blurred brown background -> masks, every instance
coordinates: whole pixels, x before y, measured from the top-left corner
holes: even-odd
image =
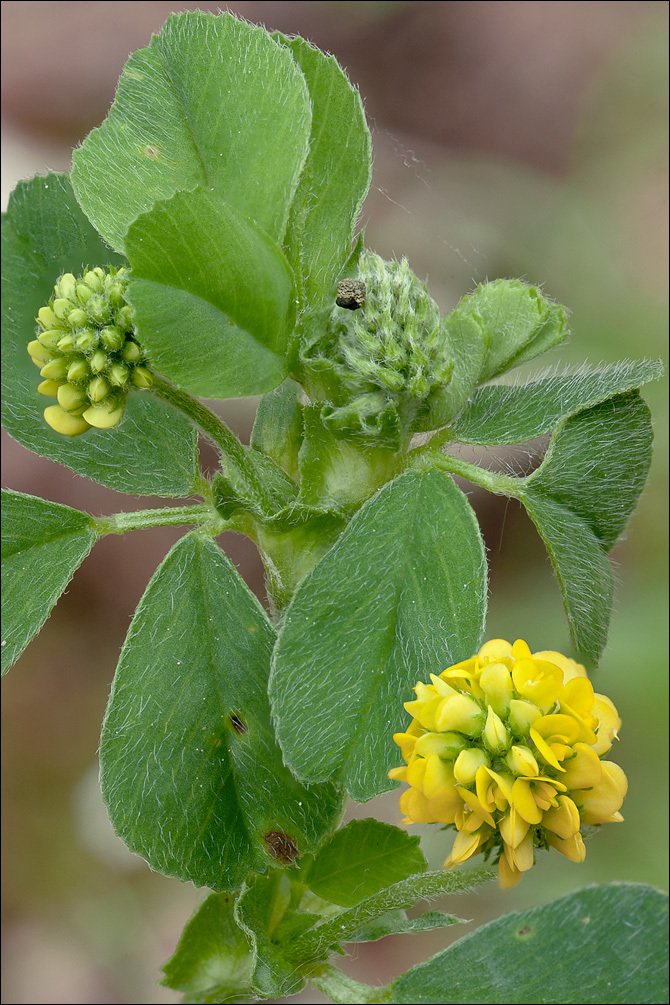
[[[518,275],[544,285],[547,293],[572,308],[572,343],[549,357],[550,365],[659,356],[665,348],[667,209],[666,182],[667,4],[659,2],[414,2],[232,2],[228,9],[254,22],[304,36],[337,56],[363,94],[373,134],[375,177],[363,216],[367,244],[386,257],[405,255],[446,310],[481,279]],[[112,835],[97,790],[96,753],[99,727],[120,645],[144,585],[180,531],[159,529],[101,541],[77,575],[46,626],[4,683],[4,1003],[145,1003],[178,1001],[178,995],[154,984],[201,892],[151,872]],[[596,689],[610,693],[625,721],[616,755],[632,782],[622,825],[605,829],[590,843],[583,867],[543,855],[529,877],[507,895],[491,889],[449,908],[480,923],[511,909],[544,901],[587,883],[620,879],[666,884],[667,675],[666,600],[666,413],[664,385],[646,391],[656,417],[658,448],[652,478],[625,541],[615,549],[619,586],[609,646],[595,677]],[[17,179],[50,169],[68,170],[71,149],[105,116],[126,56],[156,32],[173,8],[164,2],[22,2],[3,2],[3,206]],[[519,508],[479,492],[471,495],[485,529],[493,573],[489,636],[526,637],[533,648],[570,649],[559,594],[539,539]],[[101,514],[153,503],[117,495],[32,455],[5,437],[3,484]],[[393,938],[359,948],[346,966],[359,979],[382,982],[447,944],[453,931]],[[255,590],[262,592],[260,561],[245,540],[229,534],[220,541]],[[248,437],[254,401],[221,405],[222,415]],[[424,828],[431,865],[438,866],[452,844],[450,835]],[[394,794],[352,811],[399,821]],[[524,469],[533,461],[527,449],[511,454],[487,452],[484,461]],[[178,9],[218,10],[215,4],[180,4]],[[311,990],[296,1000],[325,1001]]]

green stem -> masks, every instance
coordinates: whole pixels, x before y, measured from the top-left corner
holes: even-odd
[[[326,994],[333,1002],[343,1005],[373,1005],[387,1003],[389,999],[389,989],[385,987],[375,987],[355,981],[337,968],[324,963],[324,965],[315,966],[311,973],[307,972],[305,974],[312,986]]]
[[[151,391],[168,402],[191,419],[201,430],[208,439],[237,466],[244,463],[244,448],[238,438],[227,425],[197,399],[185,391],[177,387],[161,375],[153,371],[153,382]]]
[[[138,510],[130,512],[123,512],[95,519],[98,532],[101,536],[108,534],[121,534],[134,530],[160,526],[183,525],[187,524],[205,526],[215,534],[221,533],[227,526],[226,521],[222,520],[208,503],[201,504]]]
[[[517,497],[521,496],[523,479],[509,476],[487,470],[450,454],[423,450],[417,450],[408,455],[405,467],[420,470],[429,470],[438,468],[460,476],[496,494]]]

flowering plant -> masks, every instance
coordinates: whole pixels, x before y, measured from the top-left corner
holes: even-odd
[[[595,693],[582,666],[553,651],[532,654],[524,642],[483,642],[488,564],[476,516],[452,474],[522,503],[545,542],[560,583],[575,650],[596,663],[605,644],[614,581],[607,554],[623,531],[647,478],[652,424],[638,389],[661,371],[645,360],[508,384],[497,379],[566,339],[568,312],[533,285],[505,278],[481,284],[445,316],[406,260],[388,262],[364,247],[355,225],[370,181],[370,139],[360,99],[336,61],[299,39],[270,33],[226,15],[178,14],[127,63],[111,113],[74,154],[72,175],[52,174],[18,185],[2,224],[5,256],[4,423],[26,448],[121,492],[197,501],[100,517],[18,492],[3,492],[4,670],[18,659],[99,537],[151,526],[192,526],[161,563],[138,606],[120,657],[104,722],[100,750],[102,791],[116,832],[154,869],[210,889],[165,968],[165,982],[192,1002],[256,1000],[296,992],[308,981],[338,1002],[507,1001],[537,993],[521,940],[532,931],[536,958],[560,951],[562,966],[546,979],[543,1001],[580,1001],[573,969],[588,966],[596,1002],[607,1000],[616,979],[620,1001],[633,1001],[643,971],[645,1001],[658,991],[656,933],[664,909],[660,894],[643,886],[589,888],[539,909],[495,921],[380,988],[357,984],[328,961],[341,945],[453,924],[452,913],[405,914],[418,900],[457,893],[491,879],[491,870],[429,869],[416,837],[372,818],[341,825],[345,796],[364,802],[406,780],[401,806],[409,820],[457,827],[448,867],[481,853],[496,859],[504,887],[531,869],[536,848],[552,847],[578,862],[584,857],[583,828],[620,820],[626,775],[607,755],[620,724],[610,699]],[[525,477],[498,474],[449,452],[450,444],[518,444],[545,434],[550,442],[540,467]],[[247,534],[258,547],[267,575],[267,611],[254,597],[214,539],[225,529]],[[244,445],[200,399],[261,395],[250,445]],[[460,976],[481,953],[500,961],[493,991],[477,973],[460,989]],[[198,432],[218,450],[218,469],[209,476],[199,466]],[[588,954],[573,918],[598,919]],[[608,922],[614,908],[626,912],[640,938]],[[393,732],[408,766],[394,769]],[[414,720],[402,733],[402,701]]]

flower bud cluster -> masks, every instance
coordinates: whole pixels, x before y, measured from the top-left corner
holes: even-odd
[[[337,361],[354,389],[360,392],[372,389],[424,400],[435,386],[448,383],[453,365],[448,354],[438,306],[428,293],[425,285],[414,275],[405,257],[399,262],[386,262],[373,252],[363,252],[359,265],[359,276],[366,289],[365,305],[358,311],[345,311],[336,307],[331,316],[339,350]]]
[[[502,887],[510,888],[534,865],[535,848],[554,848],[575,863],[585,860],[582,826],[622,821],[619,810],[627,789],[626,775],[616,763],[605,759],[621,722],[610,699],[595,693],[583,667],[554,651],[531,653],[525,641],[494,640],[485,644],[476,656],[431,677],[432,684],[416,684],[416,700],[404,704],[413,719],[406,732],[394,734],[406,765],[388,772],[390,777],[410,783],[399,802],[408,822],[438,822],[455,827],[458,836],[444,866],[455,866],[479,852],[497,859]]]
[[[98,266],[77,280],[70,272],[61,276],[54,287],[54,296],[38,313],[37,338],[28,344],[28,353],[44,378],[38,388],[38,392],[59,402],[44,409],[45,420],[54,430],[65,435],[75,436],[93,427],[104,429],[117,426],[123,416],[129,389],[151,387],[152,376],[141,348],[134,338],[130,309],[125,298],[128,276],[127,268],[104,270]]]
[[[363,251],[359,259],[356,279],[339,283],[338,299],[332,308],[303,318],[299,356],[299,379],[312,399],[329,402],[323,417],[326,426],[336,433],[356,434],[374,440],[390,437],[399,441],[413,430],[416,418],[428,412],[434,391],[449,384],[453,368],[448,340],[438,306],[412,271],[406,259],[399,262],[387,262],[373,252]]]

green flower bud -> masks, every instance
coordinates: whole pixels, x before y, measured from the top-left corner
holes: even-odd
[[[62,358],[57,358],[49,361],[40,371],[40,376],[51,379],[61,379],[66,377],[68,368],[67,362]]]
[[[57,397],[58,390],[61,385],[62,381],[57,381],[52,379],[48,379],[41,382],[38,386],[38,393],[51,397]]]
[[[53,312],[56,317],[57,318],[62,320],[66,318],[72,308],[72,304],[68,299],[62,298],[58,298],[53,301]]]
[[[63,330],[49,329],[39,334],[38,339],[39,343],[48,350],[52,350],[56,348],[59,341],[63,336]]]
[[[86,354],[95,350],[100,341],[98,333],[93,328],[85,328],[75,339],[75,345],[77,349]]]
[[[86,304],[92,296],[94,291],[84,282],[79,282],[76,287],[76,296],[78,301],[82,304]]]
[[[78,359],[71,363],[67,370],[67,378],[69,382],[74,383],[82,382],[87,380],[89,376],[89,368],[85,360],[81,359]]]
[[[123,364],[116,364],[111,367],[107,376],[111,385],[118,387],[123,387],[128,383],[130,372],[128,367]]]
[[[510,740],[510,736],[501,719],[495,712],[491,706],[489,706],[486,724],[482,735],[488,748],[494,753],[500,753],[508,748]]]
[[[539,767],[536,759],[531,750],[525,745],[513,745],[506,757],[506,763],[512,772],[517,776],[536,777],[539,775]]]
[[[91,370],[95,373],[101,373],[106,369],[109,363],[109,360],[105,352],[99,349],[91,356],[90,365]]]
[[[67,319],[69,324],[74,327],[81,326],[87,323],[88,319],[86,312],[80,308],[76,308],[69,312]]]
[[[74,337],[72,333],[67,333],[60,338],[57,344],[58,350],[64,353],[70,352],[74,347]]]
[[[102,277],[95,271],[90,271],[85,274],[83,278],[83,283],[90,288],[92,292],[100,293],[103,290],[103,283],[104,273],[101,269]]]
[[[112,351],[117,351],[123,347],[125,340],[125,336],[122,330],[114,326],[107,326],[100,331],[100,342],[105,349]]]
[[[54,289],[57,297],[64,298],[71,300],[75,300],[76,281],[74,275],[70,273],[64,273],[59,279],[55,285]]]
[[[142,389],[152,386],[153,382],[153,378],[150,370],[146,366],[138,365],[133,371],[131,379],[133,384],[138,388]]]
[[[131,363],[135,363],[139,361],[142,355],[140,347],[133,340],[127,340],[122,351],[122,356],[125,361]]]
[[[92,403],[99,403],[106,397],[110,389],[110,385],[104,377],[97,376],[88,384],[88,393]]]
[[[104,325],[109,323],[112,317],[112,312],[109,307],[106,300],[100,295],[94,295],[87,301],[86,308],[87,318],[97,325]]]
[[[74,415],[80,416],[89,404],[88,398],[85,392],[69,383],[65,383],[58,388],[57,395],[59,405],[67,412]]]
[[[40,309],[38,313],[38,320],[43,329],[49,329],[54,327],[57,323],[57,318],[53,311],[50,307],[45,306]]]
[[[30,342],[27,347],[28,352],[33,362],[39,367],[44,366],[52,357],[48,349],[41,345],[37,339]]]

